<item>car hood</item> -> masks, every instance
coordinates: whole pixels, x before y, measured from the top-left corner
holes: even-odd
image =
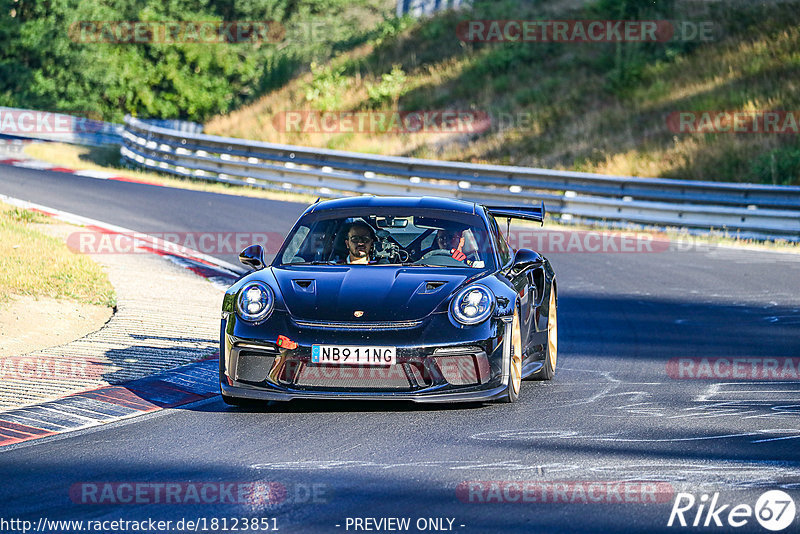
[[[300,266],[272,267],[272,269],[288,311],[295,319],[315,321],[404,321],[421,319],[436,311],[455,290],[481,274],[471,269],[438,269],[392,266],[328,266],[322,267]],[[364,312],[361,317],[354,316],[357,311]]]

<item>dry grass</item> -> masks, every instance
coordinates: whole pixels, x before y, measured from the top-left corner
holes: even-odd
[[[7,302],[13,295],[71,299],[81,303],[109,306],[115,306],[114,290],[102,268],[88,257],[75,254],[68,249],[65,243],[38,230],[35,225],[48,221],[44,216],[0,203],[0,301]]]
[[[343,84],[336,91],[334,112],[371,109],[366,89],[396,65],[401,65],[408,79],[397,104],[403,110],[438,109],[489,111],[495,120],[491,130],[478,135],[448,134],[401,135],[364,132],[333,134],[284,133],[275,127],[274,117],[283,111],[313,109],[313,103],[305,99],[305,89],[312,80],[311,73],[303,74],[245,108],[208,122],[209,133],[275,142],[392,155],[405,155],[463,161],[536,166],[611,174],[800,185],[800,163],[793,160],[800,151],[798,136],[774,134],[696,134],[671,132],[666,119],[671,112],[689,110],[800,110],[800,14],[778,4],[774,12],[726,12],[717,40],[690,46],[650,51],[630,45],[620,50],[631,56],[631,78],[619,89],[608,84],[615,64],[615,45],[565,44],[472,45],[454,39],[454,26],[466,16],[444,15],[412,24],[388,42],[370,42],[336,58],[329,65],[345,67]],[[486,9],[513,9],[513,18],[581,18],[584,2],[545,2],[535,6],[522,2],[500,2]],[[395,108],[390,102],[378,109],[389,111]]]
[[[251,105],[227,115],[214,118],[205,125],[205,132],[210,134],[258,140],[266,142],[353,151],[377,154],[405,154],[431,144],[446,144],[457,138],[458,134],[422,133],[394,134],[367,130],[359,132],[318,133],[305,131],[288,133],[280,124],[280,114],[289,111],[321,112],[305,99],[305,88],[312,83],[313,77],[312,73],[305,73],[275,92],[270,93]],[[338,106],[323,111],[328,112],[369,111],[367,86],[380,84],[381,72],[365,72],[356,66],[337,96]],[[441,64],[431,65],[410,75],[405,90],[410,91],[441,84],[457,77],[461,67],[457,60],[449,60]],[[373,45],[363,45],[331,62],[329,66],[333,68],[362,63],[375,51]],[[396,111],[395,107],[384,107],[373,111],[384,112]]]

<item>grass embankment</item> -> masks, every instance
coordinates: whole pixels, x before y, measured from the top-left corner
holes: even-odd
[[[46,216],[0,203],[0,302],[7,302],[14,296],[47,297],[72,300],[80,303],[113,307],[116,303],[114,290],[102,268],[89,257],[76,254],[70,251],[62,240],[47,235],[35,227],[48,221]]]
[[[343,52],[322,66],[317,66],[235,112],[212,119],[206,125],[207,133],[276,142],[376,153],[531,166],[613,174],[775,184],[800,184],[800,135],[675,133],[667,125],[667,116],[677,111],[800,111],[800,11],[793,2],[651,2],[642,0],[579,2],[505,0],[477,1],[473,12],[447,13],[429,19],[386,21],[369,40]],[[711,41],[674,40],[664,43],[467,43],[458,39],[455,28],[465,19],[628,20],[665,20],[715,24]],[[484,111],[494,117],[491,130],[475,135],[455,134],[321,133],[285,132],[275,126],[275,117],[284,111],[435,110],[439,109]]]

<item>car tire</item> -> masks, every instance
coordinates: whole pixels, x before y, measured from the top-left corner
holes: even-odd
[[[503,402],[512,403],[518,400],[521,388],[522,378],[522,361],[523,357],[522,353],[521,330],[520,317],[518,309],[515,309],[512,321],[512,335],[511,360],[509,374],[509,384],[505,394],[502,399]]]
[[[536,380],[551,380],[555,374],[557,362],[558,339],[557,316],[557,303],[555,286],[551,286],[548,310],[547,339],[547,343],[545,349],[545,360],[542,369],[532,377]]]

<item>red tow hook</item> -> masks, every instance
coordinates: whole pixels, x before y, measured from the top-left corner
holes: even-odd
[[[277,345],[282,348],[290,350],[296,349],[298,346],[298,344],[287,337],[282,335],[279,335],[277,341]]]

